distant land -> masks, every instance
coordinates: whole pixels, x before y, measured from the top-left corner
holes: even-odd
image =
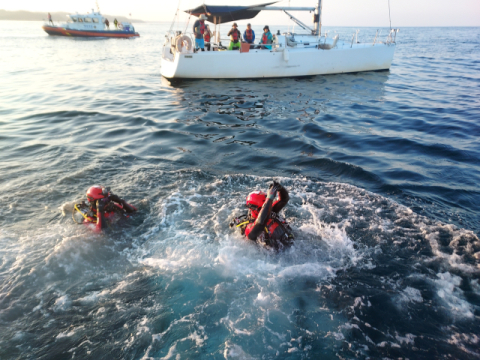
[[[18,11],[9,11],[0,9],[0,20],[32,21],[40,21],[45,20],[46,22],[48,17],[47,12],[33,12],[20,10]],[[119,21],[141,23],[145,21],[137,19],[131,19],[124,16],[118,16],[106,15],[102,14],[104,17],[109,19],[112,24],[115,17]],[[54,23],[59,22],[64,22],[67,20],[66,16],[73,13],[61,12],[50,12]]]

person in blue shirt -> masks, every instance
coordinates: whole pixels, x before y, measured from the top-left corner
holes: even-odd
[[[205,14],[201,14],[198,19],[194,24],[193,26],[193,30],[195,37],[195,51],[199,50],[204,51],[204,35],[206,27],[205,26],[205,22],[208,18]]]
[[[255,39],[255,34],[252,28],[251,27],[251,23],[247,24],[247,28],[244,32],[243,37],[246,43],[253,44]]]
[[[264,32],[261,39],[260,44],[261,49],[270,49],[271,51],[272,47],[271,45],[273,42],[273,37],[269,29],[269,26],[267,25],[263,28]]]

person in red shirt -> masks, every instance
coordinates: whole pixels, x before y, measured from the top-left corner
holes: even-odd
[[[209,27],[209,25],[206,25],[205,31],[203,36],[204,38],[204,46],[208,52],[209,51],[211,50],[211,46],[210,42],[211,42],[212,33]]]

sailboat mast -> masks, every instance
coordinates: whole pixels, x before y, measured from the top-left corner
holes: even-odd
[[[314,28],[315,32],[314,35],[320,36],[321,34],[321,20],[322,0],[318,0],[318,5],[315,9],[314,18]]]

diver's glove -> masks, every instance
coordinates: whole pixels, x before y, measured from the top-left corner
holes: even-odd
[[[232,228],[236,225],[238,225],[240,222],[238,218],[234,218],[229,224],[229,227]]]
[[[137,210],[137,208],[132,205],[127,203],[126,201],[122,199],[122,204],[126,212],[131,213],[136,212]]]
[[[267,199],[274,200],[277,194],[277,192],[283,187],[278,182],[274,181],[270,186],[268,191],[267,192]]]
[[[282,187],[282,185],[278,182],[274,180],[269,186],[269,189],[273,187],[274,186],[279,186],[279,190],[278,188],[279,191]]]
[[[108,201],[108,199],[104,198],[105,199],[100,199],[96,201],[97,212],[98,211],[104,212],[103,211],[105,206]]]
[[[229,224],[230,227],[232,228],[245,221],[246,217],[245,215],[242,216],[233,218]]]

